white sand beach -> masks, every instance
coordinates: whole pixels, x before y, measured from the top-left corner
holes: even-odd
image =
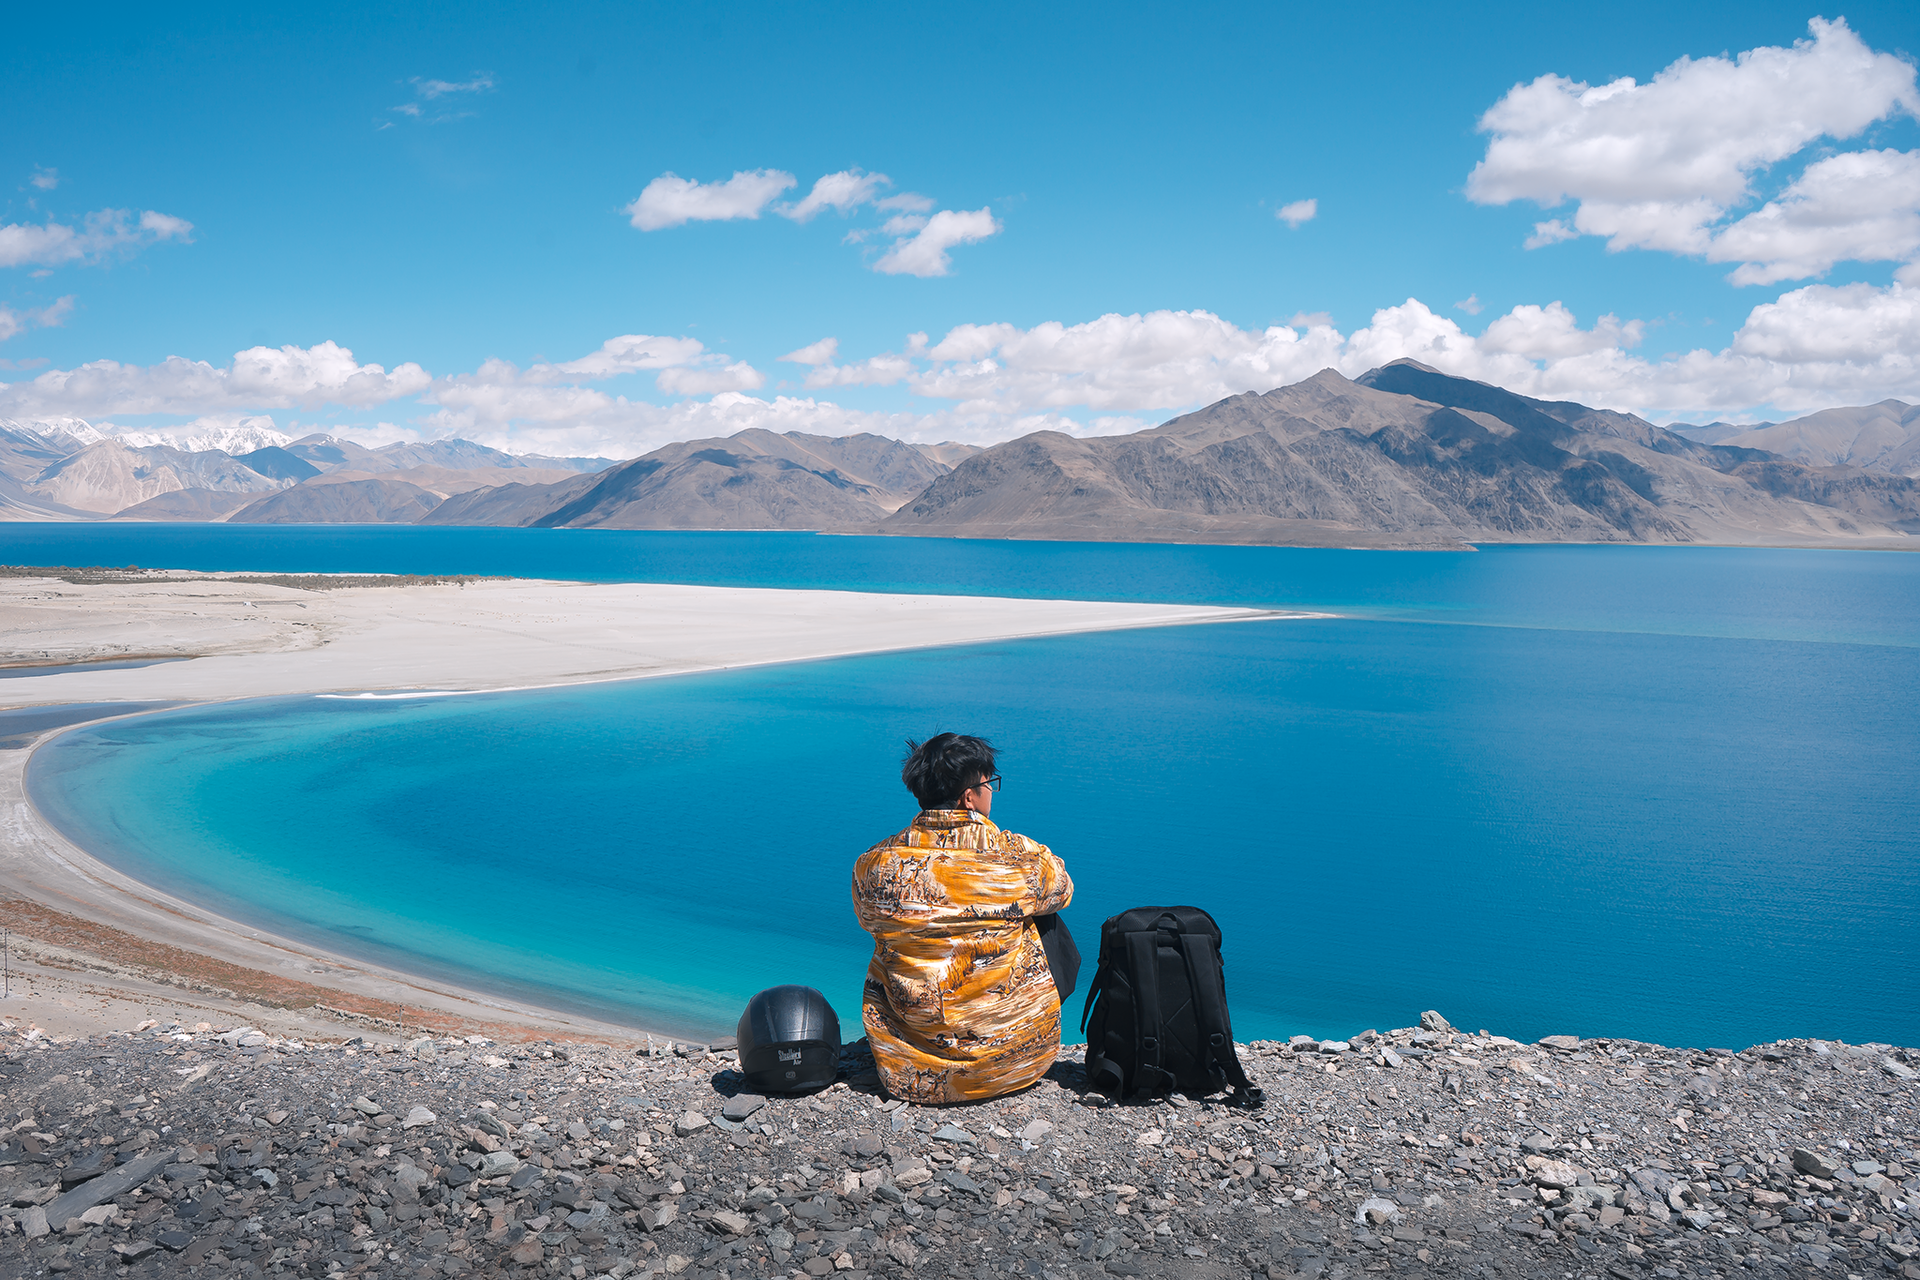
[[[116,700],[208,700],[333,691],[493,689],[614,680],[900,649],[1089,631],[1277,617],[1270,611],[1195,606],[664,585],[508,581],[316,591],[182,575],[172,580],[123,585],[75,585],[51,579],[0,579],[0,663],[15,670],[0,682],[0,708]],[[193,660],[110,670],[65,669],[29,676],[24,667],[177,657]]]
[[[0,579],[0,710],[86,703],[205,701],[332,691],[465,691],[604,681],[891,650],[1123,628],[1311,616],[1248,609],[944,596],[525,581],[315,591],[181,574],[132,585],[76,585],[52,579]],[[267,934],[141,884],[75,847],[36,813],[23,785],[30,746],[0,752],[0,899],[0,910],[16,935],[14,994],[0,999],[0,1016],[31,1020],[55,1035],[134,1025],[143,1019],[252,1025],[306,1038],[399,1038],[409,1025],[508,1038],[547,1036],[619,1043],[643,1033],[419,978]],[[181,658],[112,670],[71,664]]]

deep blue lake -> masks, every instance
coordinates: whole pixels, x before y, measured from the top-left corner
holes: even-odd
[[[4,560],[228,569],[433,572],[1317,606],[1345,617],[1127,632],[941,649],[561,690],[402,700],[283,699],[169,711],[63,736],[37,754],[29,778],[36,804],[69,835],[137,876],[240,917],[344,951],[676,1032],[728,1030],[747,994],[782,981],[820,986],[852,1025],[868,942],[852,920],[847,875],[857,853],[913,816],[896,774],[903,739],[951,728],[994,738],[1007,780],[993,816],[1059,851],[1079,886],[1068,918],[1089,954],[1104,916],[1144,902],[1193,902],[1220,918],[1238,1036],[1337,1035],[1412,1022],[1422,1008],[1521,1039],[1564,1032],[1738,1048],[1786,1035],[1920,1043],[1920,762],[1920,557],[1896,553],[1536,546],[1454,554],[519,530],[40,526],[11,526]]]

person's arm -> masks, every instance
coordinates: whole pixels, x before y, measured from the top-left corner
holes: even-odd
[[[1034,904],[1028,915],[1038,916],[1058,912],[1070,904],[1073,894],[1073,883],[1060,858],[1052,853],[1049,848],[1036,842],[1030,842],[1037,857],[1036,873],[1033,878],[1033,892]]]

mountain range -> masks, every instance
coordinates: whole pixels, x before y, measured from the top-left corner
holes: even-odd
[[[1245,393],[1132,435],[1085,439],[1044,431],[996,446],[966,460],[877,527],[886,533],[1019,538],[1241,542],[1310,545],[1453,546],[1478,542],[1579,541],[1756,543],[1849,541],[1920,533],[1920,481],[1885,470],[1809,465],[1760,449],[1695,441],[1627,414],[1529,398],[1402,359],[1350,381],[1331,370],[1263,394]]]
[[[832,437],[751,429],[730,437],[673,443],[631,460],[519,456],[460,439],[370,448],[324,434],[295,440],[252,422],[181,443],[225,448],[180,448],[153,435],[107,434],[77,419],[0,423],[0,519],[107,519],[281,523],[363,522],[633,529],[782,529],[962,537],[1271,543],[1298,545],[1454,547],[1483,542],[1571,541],[1855,544],[1920,534],[1920,409],[1901,401],[1826,410],[1781,424],[1655,426],[1634,415],[1529,398],[1402,359],[1350,381],[1331,370],[1271,392],[1237,395],[1133,435],[1087,438],[1043,431],[991,446],[911,444],[868,434]]]

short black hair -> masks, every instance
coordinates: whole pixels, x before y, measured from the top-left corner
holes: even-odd
[[[950,809],[960,807],[962,793],[996,772],[994,750],[988,741],[979,737],[946,732],[935,735],[920,743],[907,739],[908,753],[902,765],[902,780],[924,809]]]

